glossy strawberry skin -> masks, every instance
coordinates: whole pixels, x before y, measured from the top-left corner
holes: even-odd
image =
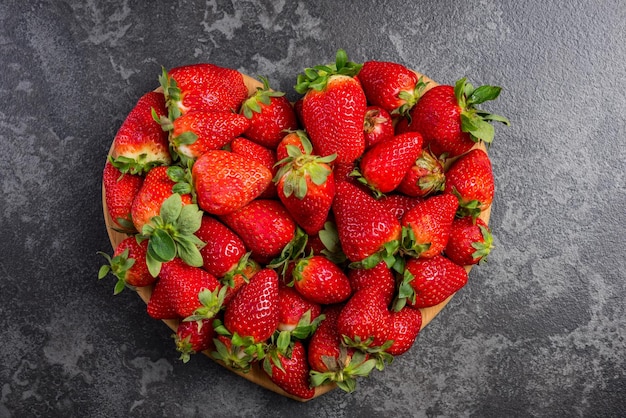
[[[366,342],[369,338],[373,338],[368,347],[381,347],[388,339],[391,324],[390,319],[390,313],[387,307],[385,295],[378,293],[377,289],[369,287],[355,292],[352,296],[346,303],[339,316],[337,322],[337,329],[340,335],[345,336],[354,341]]]
[[[388,338],[394,342],[386,352],[394,356],[401,355],[410,349],[413,345],[420,331],[422,322],[422,316],[420,310],[407,306],[397,312],[391,312],[391,329]]]
[[[350,296],[352,292],[348,278],[342,270],[335,264],[323,256],[313,256],[299,261],[298,261],[293,271],[294,285],[295,289],[308,300],[321,304],[331,304],[343,302]]]
[[[470,202],[475,201],[479,202],[478,209],[483,210],[490,206],[493,200],[495,187],[494,177],[490,160],[486,152],[481,149],[473,149],[457,159],[452,165],[446,173],[446,181],[445,192],[450,193],[457,194],[459,198],[459,204],[466,207]]]
[[[465,269],[440,254],[432,258],[426,259],[421,258],[417,259],[413,258],[406,262],[406,269],[415,277],[410,282],[410,286],[414,289],[416,297],[415,303],[408,301],[408,305],[417,308],[424,308],[437,305],[445,300],[465,285],[468,277]]]
[[[235,267],[247,251],[244,243],[231,229],[216,219],[208,215],[203,215],[200,228],[194,234],[205,244],[200,250],[203,260],[203,268],[218,278],[224,277],[229,271]]]
[[[256,143],[243,137],[237,137],[230,142],[230,148],[231,152],[256,161],[260,163],[270,170],[273,178],[276,173],[277,169],[275,166],[277,160],[275,151],[266,147]],[[262,198],[273,198],[277,196],[277,192],[275,184],[271,182],[259,197]]]
[[[305,298],[295,289],[279,283],[278,298],[279,320],[277,329],[283,331],[290,331],[296,328],[297,324],[305,313],[310,311],[310,316],[311,322],[321,314],[321,304],[310,301]]]
[[[294,341],[289,357],[278,353],[277,355],[283,370],[272,363],[270,379],[280,387],[287,392],[303,399],[311,399],[315,394],[315,389],[310,386],[309,373],[310,370],[307,359],[307,354],[304,346],[301,341]]]
[[[305,148],[302,142],[303,135],[308,141],[307,133],[301,130],[289,132],[283,136],[283,138],[279,142],[276,148],[276,158],[278,162],[288,157],[287,146],[290,145],[297,147],[302,153],[305,153]],[[313,148],[312,154],[317,154]]]
[[[396,282],[393,274],[384,261],[381,261],[374,267],[370,269],[350,269],[347,275],[353,292],[357,292],[363,289],[371,289],[376,293],[382,295],[387,306],[390,303],[394,295]]]
[[[134,259],[135,261],[132,267],[125,272],[123,280],[127,285],[135,287],[144,287],[152,284],[157,280],[149,272],[146,263],[146,256],[148,241],[143,241],[139,244],[133,235],[121,241],[119,245],[115,248],[113,256],[115,257],[122,254],[126,250],[128,249],[128,259]]]
[[[337,326],[337,322],[340,313],[343,308],[342,304],[337,305],[329,305],[325,306],[322,312],[326,317],[320,324],[312,336],[308,346],[308,361],[311,369],[320,372],[335,371],[339,371],[339,368],[330,369],[324,359],[326,357],[333,359],[335,363],[339,360],[342,347],[341,336],[338,331]],[[355,351],[353,348],[342,348],[348,351],[348,355]],[[348,364],[336,364],[341,367]]]
[[[477,264],[487,256],[491,249],[491,235],[488,225],[480,218],[474,219],[470,216],[460,218],[456,218],[451,226],[450,237],[444,252],[448,258],[457,264],[464,266]],[[482,251],[476,251],[482,248]]]
[[[211,320],[204,319],[199,321],[181,321],[178,326],[174,337],[177,351],[181,352],[181,359],[186,363],[189,359],[189,355],[201,352],[209,349],[212,345],[212,341],[215,334],[212,325]]]
[[[368,106],[365,114],[364,123],[365,149],[370,149],[373,145],[391,138],[394,136],[394,127],[392,118],[386,110],[379,106]]]
[[[362,85],[369,103],[380,106],[388,112],[391,112],[403,105],[407,104],[407,100],[399,97],[400,92],[404,92],[412,96],[419,80],[415,73],[399,63],[380,61],[367,61],[363,65],[358,77]]]
[[[398,193],[393,193],[389,194],[378,200],[384,207],[388,211],[394,215],[397,219],[401,220],[405,213],[410,210],[424,199],[408,196]]]
[[[127,173],[123,174],[107,160],[103,173],[103,185],[105,193],[105,200],[109,215],[116,226],[124,230],[132,226],[131,213],[132,202],[143,184],[144,177]]]
[[[260,112],[252,112],[252,116],[250,119],[250,126],[246,131],[244,136],[258,144],[271,149],[275,149],[284,136],[286,130],[296,130],[298,127],[298,121],[294,109],[286,96],[279,97],[270,97],[270,105],[259,103]]]

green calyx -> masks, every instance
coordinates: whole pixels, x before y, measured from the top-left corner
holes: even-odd
[[[415,304],[416,300],[416,294],[414,289],[411,285],[411,283],[414,279],[414,275],[406,268],[402,273],[401,279],[399,281],[397,293],[395,298],[392,304],[392,309],[396,312],[400,312],[406,305],[408,301],[411,305]]]
[[[441,158],[439,159],[425,149],[415,162],[415,166],[425,170],[428,174],[421,176],[418,180],[417,184],[420,189],[425,192],[424,196],[434,193],[442,191],[445,189],[445,183],[444,162]]]
[[[455,187],[452,187],[452,193],[459,199],[459,206],[456,213],[456,217],[462,218],[463,217],[470,216],[474,220],[479,217],[484,207],[483,203],[480,201],[475,199],[471,200],[464,200],[461,195]]]
[[[241,112],[246,118],[251,119],[255,113],[261,113],[262,105],[269,106],[272,98],[281,97],[285,95],[285,92],[275,91],[270,88],[268,78],[259,75],[259,79],[263,82],[263,86],[257,88],[256,92],[242,103]]]
[[[426,251],[431,247],[431,243],[419,243],[416,238],[415,233],[411,225],[410,224],[402,227],[401,240],[401,254],[416,258],[420,256],[420,254]]]
[[[179,256],[189,266],[199,267],[204,264],[199,249],[205,244],[193,234],[201,227],[202,212],[196,204],[183,205],[180,194],[175,193],[164,201],[160,210],[160,214],[151,218],[150,222],[144,225],[140,234],[136,236],[138,242],[148,239],[146,261],[150,274],[154,277],[158,276],[162,263],[170,261]]]
[[[250,279],[246,273],[247,269],[253,267],[256,263],[254,260],[250,259],[251,252],[247,252],[241,257],[234,268],[226,273],[221,279],[221,283],[226,287],[235,288],[234,276],[241,275],[246,283],[248,283]]]
[[[377,187],[369,182],[362,174],[359,168],[355,168],[352,172],[350,172],[349,176],[353,177],[361,184],[367,187],[371,192],[373,197],[378,200],[386,196]]]
[[[335,223],[328,221],[324,223],[324,227],[317,233],[320,239],[325,248],[322,250],[322,254],[331,261],[338,265],[342,265],[346,262],[347,258],[344,253],[340,242],[337,229]]]
[[[126,273],[132,268],[136,261],[134,258],[129,258],[129,250],[127,247],[122,253],[112,258],[107,254],[102,252],[97,252],[107,260],[108,264],[103,265],[99,270],[98,279],[103,279],[110,272],[118,279],[114,288],[114,295],[118,294],[127,287],[132,289],[134,288],[126,283]]]
[[[230,347],[228,347],[218,338],[213,339],[215,350],[211,353],[211,357],[223,363],[227,366],[245,373],[249,372],[253,362],[262,360],[265,356],[265,347],[263,343],[255,343],[253,337],[249,336],[243,337],[236,333],[231,334],[223,324],[221,320],[217,319],[213,321],[213,326],[216,334],[226,337],[230,340]]]
[[[353,392],[356,388],[357,378],[364,377],[368,377],[370,373],[377,365],[377,360],[372,358],[370,360],[364,352],[356,351],[350,356],[346,347],[341,345],[339,357],[323,356],[322,360],[329,371],[323,372],[319,372],[314,370],[310,372],[310,376],[311,386],[317,387],[330,382],[335,382],[339,388],[349,393]]]
[[[472,246],[476,251],[472,253],[473,260],[479,260],[479,264],[485,263],[487,261],[487,257],[490,253],[493,248],[493,237],[491,233],[488,228],[482,225],[478,225],[484,240],[472,243]]]
[[[212,291],[205,289],[201,290],[197,296],[202,306],[195,310],[193,314],[185,318],[184,321],[200,321],[204,319],[210,319],[214,318],[224,305],[224,301],[227,291],[227,286],[221,286]]]
[[[393,356],[386,351],[393,345],[393,340],[388,340],[380,346],[374,346],[372,345],[374,338],[369,336],[366,340],[362,340],[359,336],[356,336],[352,339],[343,334],[342,339],[342,344],[355,349],[359,352],[366,353],[368,357],[375,360],[375,367],[382,372],[386,364],[390,364],[393,360]]]
[[[319,91],[323,90],[326,86],[330,77],[334,75],[343,75],[353,77],[357,75],[361,69],[362,65],[348,60],[348,56],[343,49],[338,49],[336,56],[335,64],[321,65],[315,66],[311,68],[305,68],[304,73],[297,75],[297,82],[294,88],[299,94],[305,94],[309,89],[313,89]]]
[[[175,80],[170,77],[166,69],[162,66],[162,72],[158,79],[163,91],[165,98],[166,106],[168,110],[168,117],[170,121],[173,121],[181,115],[179,104],[181,100],[181,91]]]
[[[279,256],[272,260],[270,262],[266,267],[274,269],[284,278],[290,263],[302,257],[305,251],[308,240],[308,235],[299,227],[297,226],[295,234],[291,241],[284,247]]]
[[[386,263],[387,267],[397,270],[398,268],[402,268],[403,264],[403,259],[400,255],[399,251],[401,247],[401,242],[397,240],[393,240],[384,244],[379,251],[359,261],[350,263],[347,267],[355,269],[372,269],[382,261]]]
[[[495,133],[494,126],[489,122],[500,122],[508,126],[511,124],[506,117],[489,113],[489,112],[477,109],[476,106],[487,101],[495,100],[499,95],[501,91],[501,87],[488,85],[482,86],[476,88],[464,78],[457,80],[454,89],[455,96],[461,109],[461,128],[463,132],[468,132],[474,142],[483,141],[489,144],[493,141]]]
[[[152,160],[148,159],[148,154],[143,153],[134,158],[122,156],[115,157],[109,156],[109,162],[123,174],[143,175],[149,172],[153,167],[164,165],[168,162],[160,160]]]
[[[403,100],[406,102],[394,110],[390,111],[392,115],[400,115],[409,118],[409,123],[411,120],[409,112],[415,105],[419,99],[422,95],[424,90],[428,83],[423,81],[423,77],[420,77],[413,91],[402,91],[398,93],[398,98]]]
[[[175,165],[168,167],[166,172],[169,179],[176,183],[172,188],[172,192],[182,195],[191,194],[193,204],[197,202],[197,194],[193,184],[192,171],[193,161],[187,160],[184,166]]]

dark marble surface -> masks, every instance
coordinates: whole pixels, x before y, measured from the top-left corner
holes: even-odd
[[[196,1],[161,2],[63,1],[52,2],[7,0],[0,3],[0,144],[5,154],[0,165],[0,327],[0,417],[102,417],[317,416],[513,417],[544,416],[619,417],[626,412],[626,273],[626,102],[623,86],[626,75],[626,3],[619,1],[519,2],[477,1],[378,2]],[[303,405],[252,385],[199,355],[186,365],[178,361],[166,326],[147,317],[143,303],[131,291],[112,297],[113,280],[98,281],[99,250],[111,251],[102,216],[100,184],[104,159],[115,132],[139,96],[155,86],[161,65],[168,67],[203,61],[234,68],[251,75],[267,75],[276,88],[293,93],[295,74],[306,66],[331,61],[337,48],[345,48],[353,60],[380,59],[401,62],[447,84],[467,75],[473,83],[503,85],[503,95],[489,108],[512,119],[511,128],[499,127],[491,155],[498,184],[491,221],[497,248],[486,265],[472,271],[470,282],[423,332],[415,346],[381,373],[374,373],[352,394],[335,391]]]

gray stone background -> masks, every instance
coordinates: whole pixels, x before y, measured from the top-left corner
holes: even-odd
[[[8,0],[0,2],[0,146],[4,154],[0,166],[0,361],[0,417],[102,417],[317,416],[512,417],[546,416],[621,417],[626,413],[625,345],[626,145],[626,3],[619,1],[389,1],[196,1],[160,2],[75,0],[53,2]],[[496,247],[488,264],[472,271],[470,282],[421,334],[415,346],[386,369],[361,382],[353,395],[336,390],[304,405],[252,385],[199,355],[186,365],[178,361],[166,325],[148,318],[142,302],[131,291],[112,297],[113,279],[98,281],[99,250],[111,251],[103,221],[100,190],[101,172],[113,135],[140,95],[155,87],[161,65],[168,67],[204,61],[234,68],[251,75],[267,75],[275,88],[294,94],[295,75],[306,66],[332,61],[337,48],[344,48],[355,62],[373,59],[397,61],[448,84],[465,75],[475,84],[501,84],[503,95],[486,109],[510,117],[512,127],[498,127],[491,155],[498,186],[491,221]]]

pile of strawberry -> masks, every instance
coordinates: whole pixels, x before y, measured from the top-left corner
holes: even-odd
[[[505,118],[476,108],[478,104],[497,98],[501,88],[487,85],[475,88],[463,78],[453,86],[435,85],[398,63],[376,61],[354,64],[340,49],[335,63],[304,69],[294,89],[303,96],[292,105],[283,93],[271,90],[266,79],[251,95],[240,72],[205,63],[163,70],[159,89],[141,97],[118,131],[103,173],[106,207],[115,227],[126,234],[100,271],[100,279],[111,272],[118,278],[115,294],[126,288],[153,287],[146,311],[152,318],[180,321],[174,339],[184,361],[193,353],[204,351],[231,368],[245,372],[258,363],[273,382],[289,394],[302,399],[314,398],[316,387],[333,382],[346,391],[354,390],[357,378],[383,367],[412,346],[422,326],[422,309],[440,304],[466,284],[468,267],[485,259],[492,246],[490,231],[479,215],[490,206],[495,189],[491,163],[480,143],[493,141],[493,121],[509,124]]]

